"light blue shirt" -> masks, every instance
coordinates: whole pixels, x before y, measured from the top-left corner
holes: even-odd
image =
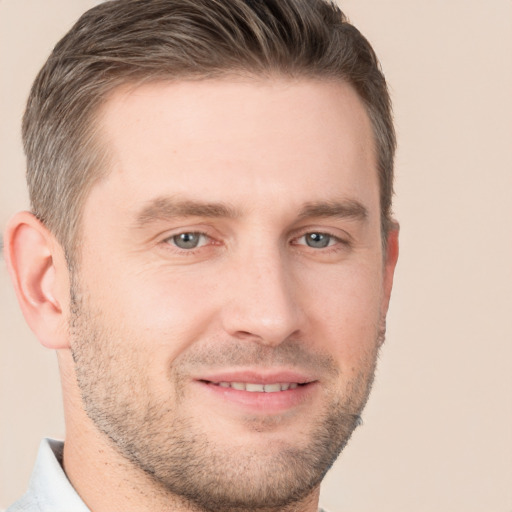
[[[36,462],[27,491],[22,498],[8,508],[6,512],[90,512],[89,508],[85,505],[68,480],[61,466],[63,447],[63,442],[49,439],[44,439],[40,445]]]
[[[5,512],[91,512],[78,495],[67,478],[62,467],[63,442],[50,439],[43,439],[40,445],[36,462],[27,491],[22,498],[8,508]],[[318,512],[325,512],[321,508]]]

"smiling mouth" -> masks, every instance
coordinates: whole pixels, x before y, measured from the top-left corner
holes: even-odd
[[[219,382],[203,381],[205,383],[223,388],[231,388],[237,390],[258,393],[273,393],[286,391],[296,389],[299,387],[308,385],[308,383],[287,382],[266,384],[260,383],[238,382],[229,382],[223,381]]]

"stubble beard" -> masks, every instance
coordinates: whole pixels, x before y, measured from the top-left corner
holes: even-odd
[[[72,286],[70,333],[72,338],[72,352],[77,380],[85,412],[99,431],[107,437],[109,444],[138,470],[149,476],[159,494],[189,505],[190,510],[206,512],[279,511],[300,509],[299,504],[313,493],[348,441],[353,431],[360,423],[360,414],[366,403],[373,380],[378,349],[365,355],[361,371],[347,386],[343,397],[332,393],[326,405],[310,426],[307,441],[298,446],[279,441],[271,444],[262,436],[262,445],[245,447],[235,446],[220,446],[208,438],[208,430],[197,424],[195,419],[179,412],[180,401],[187,400],[182,371],[192,361],[214,359],[234,363],[238,353],[246,363],[270,360],[282,362],[295,358],[311,360],[311,354],[295,342],[280,345],[271,356],[268,348],[252,344],[250,350],[233,347],[221,352],[196,354],[172,367],[169,374],[175,390],[174,403],[151,394],[144,371],[144,359],[136,360],[143,352],[122,350],[123,342],[101,320],[101,315],[93,312],[80,294],[77,286]],[[317,362],[334,375],[338,372],[327,356],[314,356]],[[272,427],[273,419],[252,424],[253,430],[264,432]],[[382,330],[377,337],[383,337]]]

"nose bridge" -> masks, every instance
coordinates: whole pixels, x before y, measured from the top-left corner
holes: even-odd
[[[294,289],[293,275],[281,248],[276,244],[257,244],[251,244],[251,248],[238,254],[236,264],[232,269],[231,287],[233,291],[224,312],[224,328],[232,335],[238,337],[250,337],[265,345],[277,345],[300,329],[300,309]]]

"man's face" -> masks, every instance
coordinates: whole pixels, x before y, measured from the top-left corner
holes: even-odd
[[[87,415],[116,450],[169,491],[215,511],[284,504],[314,491],[355,427],[370,388],[389,295],[393,264],[386,266],[381,249],[378,178],[370,122],[356,93],[346,84],[308,81],[231,81],[227,80],[152,84],[116,91],[99,116],[101,135],[112,152],[112,169],[107,177],[95,185],[85,205],[79,271],[73,276],[71,334],[77,375]]]

